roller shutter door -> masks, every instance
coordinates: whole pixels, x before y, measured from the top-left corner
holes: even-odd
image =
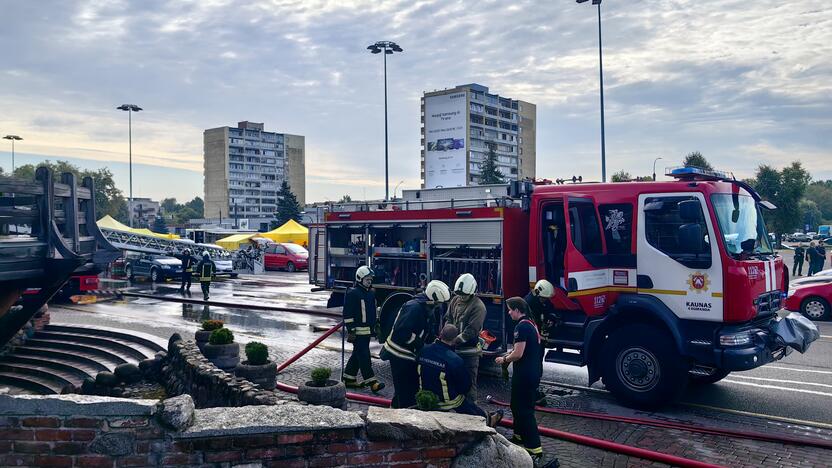
[[[501,221],[467,221],[465,222],[440,222],[431,224],[431,242],[435,245],[439,244],[452,245],[462,244],[467,245],[497,245],[501,244]]]

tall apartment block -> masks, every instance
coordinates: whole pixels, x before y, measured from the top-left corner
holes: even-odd
[[[235,219],[238,228],[254,230],[266,230],[273,218],[277,205],[277,193],[283,181],[287,181],[302,207],[305,202],[305,137],[265,131],[264,124],[245,121],[238,123],[237,127],[222,127],[204,130],[204,171],[205,219]]]
[[[472,83],[445,90],[425,93],[421,100],[421,179],[423,188],[456,187],[479,184],[480,178],[480,167],[491,147],[495,151],[499,168],[508,180],[520,180],[535,177],[536,144],[536,105],[531,103],[489,93],[488,87]]]

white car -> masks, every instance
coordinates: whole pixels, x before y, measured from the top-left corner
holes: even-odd
[[[826,269],[814,274],[815,275],[802,277],[790,281],[790,286],[795,285],[793,286],[815,283],[829,282],[832,281],[832,269]]]

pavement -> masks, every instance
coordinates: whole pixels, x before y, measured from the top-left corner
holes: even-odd
[[[689,388],[679,403],[655,412],[640,412],[619,405],[599,383],[588,389],[586,369],[550,363],[545,364],[543,379],[554,383],[547,386],[550,406],[624,416],[661,419],[711,427],[721,427],[832,440],[832,345],[832,323],[818,323],[822,336],[805,355],[794,353],[779,362],[750,371],[734,373],[716,384]],[[258,341],[268,344],[273,361],[283,362],[338,322],[336,318],[291,312],[254,310],[209,305],[169,303],[165,298],[183,298],[174,284],[136,283],[131,290],[159,297],[109,301],[85,305],[53,305],[50,310],[53,322],[109,326],[151,333],[166,338],[175,332],[191,338],[201,321],[208,318],[224,320],[239,342]],[[538,413],[538,423],[549,427],[728,466],[828,466],[829,451],[824,449],[746,440],[620,423]],[[283,307],[325,309],[328,295],[322,292],[312,292],[305,273],[270,273],[265,275],[218,281],[212,285],[211,302],[266,305]],[[553,439],[545,439],[544,448],[558,454],[563,466],[647,466],[653,463]],[[284,371],[279,378],[283,383],[296,384],[307,379],[312,368],[324,365],[338,371],[341,367],[341,337],[335,334]],[[493,409],[483,401],[488,394],[509,402],[509,385],[500,378],[480,375],[480,405]],[[375,359],[374,366],[381,379],[392,382],[388,363]],[[193,299],[202,300],[198,285],[193,288]],[[388,398],[392,396],[391,385],[381,393]],[[380,345],[375,342],[371,350],[377,354]]]

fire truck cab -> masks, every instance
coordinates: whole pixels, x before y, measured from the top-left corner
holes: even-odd
[[[529,182],[513,183],[510,196],[490,208],[393,210],[326,213],[324,225],[325,240],[312,241],[312,256],[327,256],[317,267],[325,269],[326,287],[334,289],[339,280],[352,280],[336,266],[345,264],[331,255],[334,236],[352,235],[352,248],[336,248],[336,256],[358,255],[352,269],[385,254],[366,245],[373,222],[392,228],[425,227],[424,240],[415,236],[410,251],[423,259],[418,269],[399,261],[408,288],[416,289],[428,279],[443,279],[451,285],[458,275],[475,269],[490,314],[485,326],[499,340],[484,356],[502,352],[510,340],[503,299],[526,294],[536,281],[547,278],[559,291],[552,300],[561,319],[546,332],[546,361],[588,367],[590,384],[602,378],[605,387],[628,405],[655,406],[675,399],[689,383],[714,383],[734,371],[748,370],[784,357],[791,350],[777,343],[769,329],[788,287],[788,272],[769,242],[761,207],[772,208],[749,186],[723,174],[683,167],[670,172],[675,181],[599,184],[535,185]],[[403,299],[387,290],[383,294],[382,322],[391,323]],[[485,217],[491,224],[471,224],[477,217]],[[464,260],[462,264],[445,263],[455,258]],[[491,259],[496,268],[481,267]],[[496,230],[487,243],[488,229]],[[342,230],[352,222],[351,232]],[[437,229],[437,218],[445,224]]]

